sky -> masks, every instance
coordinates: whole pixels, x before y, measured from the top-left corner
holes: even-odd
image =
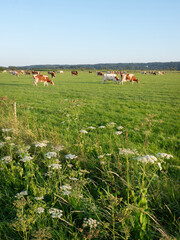
[[[23,66],[41,64],[85,64],[108,63],[126,63],[149,62],[161,62],[180,61],[180,13],[179,15],[180,4],[180,0],[77,0],[0,0],[0,66]]]

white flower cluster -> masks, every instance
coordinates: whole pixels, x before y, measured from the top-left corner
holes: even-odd
[[[88,218],[90,219],[84,218],[83,222],[83,226],[85,227],[89,227],[88,226],[92,229],[98,228],[96,227],[100,224],[99,223],[96,219]]]
[[[36,209],[37,213],[40,214],[44,212],[44,208],[42,207],[40,207]]]
[[[57,157],[57,153],[55,152],[49,152],[45,154],[45,158],[46,156],[49,160],[50,159],[54,157]]]
[[[89,133],[85,130],[80,130],[81,133],[85,134]]]
[[[157,153],[156,156],[159,157],[167,159],[173,158],[173,156],[169,154],[165,153]]]
[[[97,128],[95,127],[92,126],[88,127],[88,128],[93,130]]]
[[[34,199],[39,200],[43,200],[44,198],[44,196],[40,196],[42,197],[34,197]]]
[[[113,134],[117,135],[121,135],[122,133],[122,131],[117,131]]]
[[[68,190],[71,190],[73,188],[68,184],[64,184],[66,185],[62,185],[60,188],[62,191],[63,189],[63,195],[68,195],[72,192]]]
[[[28,162],[34,158],[30,156],[26,156],[23,158],[19,160],[23,162]]]
[[[117,130],[122,130],[124,128],[121,126],[117,126],[117,128],[116,126]]]
[[[107,127],[114,127],[116,124],[117,123],[111,122],[109,123],[107,123]]]
[[[55,169],[62,169],[62,165],[57,163],[58,164],[54,163],[48,166],[48,167],[54,170]]]
[[[64,156],[66,157],[64,158],[69,159],[76,159],[78,157],[75,155],[69,154]]]
[[[20,198],[20,197],[28,195],[28,191],[26,190],[24,191],[23,191],[19,193],[17,193],[15,197]]]
[[[54,150],[55,150],[55,152],[61,151],[64,150],[64,146],[62,145],[57,145]]]
[[[37,142],[36,144],[35,142],[35,147],[40,147],[40,148],[48,146],[47,145],[47,143],[41,142]]]
[[[103,158],[105,156],[103,155],[99,155],[98,158],[99,159]]]
[[[62,215],[63,211],[62,210],[54,208],[50,208],[52,209],[49,209],[49,213],[50,213],[52,218],[61,218],[63,214]]]
[[[8,137],[5,137],[6,142],[7,141],[11,140],[11,137],[7,136]]]
[[[2,129],[2,132],[9,132],[13,130],[13,128],[9,128],[11,129]]]
[[[126,155],[130,155],[137,154],[137,150],[135,149],[132,150],[123,148],[119,148],[119,154]]]
[[[10,163],[12,159],[11,160],[11,156],[6,156],[2,158],[1,157],[2,164],[6,164]]]
[[[136,158],[137,160],[143,163],[153,163],[157,162],[157,158],[155,156],[151,155],[145,155],[147,156],[137,157]]]
[[[0,142],[0,148],[2,148],[5,144],[5,142]]]
[[[101,129],[105,128],[105,126],[99,126],[100,130]]]

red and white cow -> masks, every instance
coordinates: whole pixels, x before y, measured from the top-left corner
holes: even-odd
[[[50,74],[52,78],[56,78],[54,77],[56,76],[54,71],[52,72],[49,71],[48,74]]]
[[[76,71],[71,71],[71,74],[74,75],[78,76],[78,72]]]
[[[33,75],[33,80],[34,78],[33,85],[36,86],[37,86],[37,83],[40,82],[44,82],[44,86],[47,85],[47,87],[49,82],[50,84],[54,85],[53,81],[49,79],[50,78],[46,75]]]
[[[35,74],[40,75],[40,71],[32,71],[32,74]]]
[[[139,80],[133,75],[135,74],[127,74],[121,73],[121,81],[120,81],[123,86],[123,84],[124,82],[129,81],[130,81],[131,84],[132,82],[132,85],[135,80],[138,84],[139,82]]]

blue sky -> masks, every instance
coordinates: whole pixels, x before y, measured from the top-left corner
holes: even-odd
[[[0,44],[0,66],[21,66],[37,64],[84,64],[107,63],[144,62],[152,62],[159,61],[163,62],[170,61],[180,61],[180,13],[179,15],[180,4],[180,0],[153,0],[149,1],[145,0],[55,0],[1,0],[0,3],[1,8],[0,13],[0,27],[1,31]]]

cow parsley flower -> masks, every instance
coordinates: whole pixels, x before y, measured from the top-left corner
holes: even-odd
[[[144,156],[135,158],[139,161],[143,163],[154,163],[158,160],[157,159],[155,156],[151,155],[148,155]]]
[[[57,169],[62,169],[62,165],[60,164],[54,164],[56,163],[50,165],[47,167],[54,169],[52,170]]]
[[[2,129],[2,132],[9,132],[13,130],[13,128],[9,128],[11,129]]]
[[[90,218],[88,218],[90,219],[84,218],[83,223],[83,227],[90,227],[92,229],[98,228],[96,227],[100,224],[99,223],[97,220]]]
[[[73,188],[68,184],[66,184],[59,187],[61,188],[59,189],[64,190],[71,190]]]
[[[96,129],[96,127],[91,126],[87,128],[94,130],[92,129]]]
[[[57,157],[57,153],[55,152],[49,152],[45,154],[45,158],[46,156],[49,160],[50,159],[54,157]]]
[[[78,179],[73,177],[69,177],[70,180],[74,181],[78,181]]]
[[[89,133],[85,130],[80,130],[81,133],[85,134]]]
[[[173,156],[169,154],[165,153],[157,153],[156,156],[159,157],[167,159],[173,158]]]
[[[2,158],[1,157],[2,164],[6,164],[10,163],[12,159],[11,160],[11,156],[6,156]]]
[[[40,148],[48,146],[47,145],[47,143],[39,142],[40,143],[36,143],[35,146],[36,147],[40,147]]]
[[[69,159],[76,159],[78,157],[76,155],[68,154],[64,156],[66,157],[64,158]]]
[[[36,209],[37,213],[40,214],[44,212],[44,208],[42,207],[40,207]]]
[[[117,126],[117,128],[116,126],[117,130],[122,130],[124,128],[121,126]]]
[[[20,197],[28,195],[28,191],[26,190],[24,191],[23,191],[19,193],[17,193],[15,197],[20,198]]]
[[[52,218],[61,218],[63,214],[62,215],[63,211],[62,210],[54,208],[50,208],[52,209],[49,209],[49,213],[50,213]]]
[[[0,142],[0,148],[1,148],[7,143],[4,142]]]
[[[62,145],[57,145],[54,150],[55,150],[55,152],[61,151],[64,150],[64,146]]]
[[[137,150],[135,149],[132,150],[123,148],[119,148],[119,154],[126,155],[130,155],[137,154]]]
[[[43,200],[44,198],[44,196],[40,196],[42,197],[34,197],[34,199],[39,200]]]
[[[111,122],[106,124],[108,125],[106,126],[111,127],[113,127],[117,124],[113,122]]]
[[[98,158],[100,159],[104,157],[104,155],[99,155]]]
[[[7,141],[11,140],[11,138],[12,137],[8,136],[6,137],[5,138],[6,142]]]
[[[23,162],[28,162],[32,159],[34,158],[30,156],[26,156],[22,159],[19,160]]]
[[[117,131],[113,134],[117,135],[121,135],[122,133],[122,131]]]
[[[100,130],[101,129],[105,128],[105,126],[99,126]]]

